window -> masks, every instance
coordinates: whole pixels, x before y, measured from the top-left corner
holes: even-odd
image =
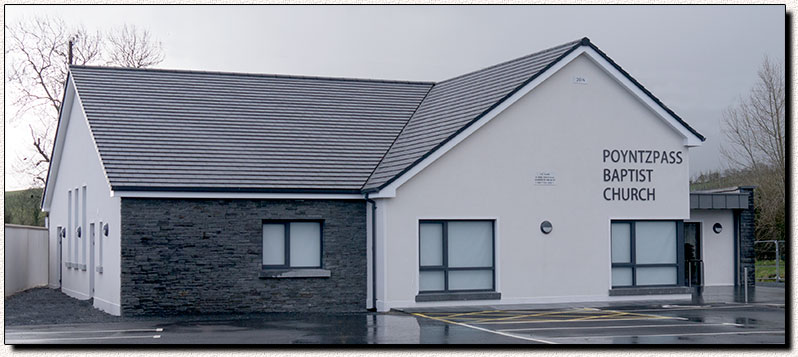
[[[98,266],[101,267],[103,266],[103,240],[104,235],[102,231],[103,229],[103,222],[99,221],[98,230],[99,230],[98,249]]]
[[[72,240],[73,234],[72,217],[73,213],[72,204],[72,190],[68,190],[68,205],[67,209],[68,213],[67,222],[67,230],[65,235],[67,240],[66,265],[69,268],[71,268],[73,250],[72,249]]]
[[[74,194],[74,215],[73,213],[74,220],[73,233],[74,237],[76,237],[74,245],[74,254],[72,262],[75,268],[79,268],[79,248],[82,241],[81,237],[76,233],[80,226],[79,216],[79,190],[80,189],[76,188],[73,190]]]
[[[680,284],[679,272],[682,268],[677,257],[679,245],[677,241],[683,238],[676,232],[680,232],[681,222],[673,221],[613,221],[611,225],[611,238],[612,286],[617,287],[646,286],[671,286]]]
[[[264,221],[263,228],[263,268],[321,268],[322,238],[321,240],[322,222],[314,221]]]
[[[419,227],[419,249],[420,255],[419,292],[484,291],[495,291],[494,278],[494,221],[421,221]]]
[[[82,195],[81,197],[82,219],[82,225],[81,223],[83,237],[81,247],[82,245],[82,264],[81,269],[86,271],[87,257],[87,246],[91,244],[89,240],[90,236],[89,232],[86,231],[87,225],[87,187],[83,186],[81,191]]]
[[[60,265],[63,264],[63,258],[62,254],[63,248],[63,241],[62,234],[64,234],[64,228],[61,226],[57,226],[57,231],[56,229],[57,234],[56,238],[57,240],[58,248],[57,252],[59,253],[57,260],[58,258],[59,269],[60,271]]]

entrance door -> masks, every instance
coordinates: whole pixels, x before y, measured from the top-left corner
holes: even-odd
[[[88,269],[90,286],[89,293],[90,298],[93,298],[94,294],[95,274],[95,243],[96,233],[95,224],[91,222],[89,231],[90,233],[90,252],[89,265]]]
[[[703,265],[701,247],[701,224],[697,222],[684,222],[684,251],[685,281],[688,286],[698,286],[703,285]]]

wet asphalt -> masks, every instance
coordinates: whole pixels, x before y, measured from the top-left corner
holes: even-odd
[[[46,344],[261,344],[273,346],[291,344],[333,345],[362,344],[582,344],[715,344],[730,345],[753,344],[786,344],[784,288],[757,288],[755,293],[749,292],[749,304],[735,301],[735,291],[705,291],[702,301],[595,304],[591,307],[575,304],[471,307],[430,309],[404,312],[343,314],[264,314],[245,316],[218,316],[123,319],[117,317],[103,321],[78,321],[70,323],[10,324],[6,320],[5,343],[15,345]],[[6,299],[7,316],[9,303]]]

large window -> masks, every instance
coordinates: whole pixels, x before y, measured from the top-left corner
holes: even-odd
[[[679,271],[681,267],[679,263],[678,241],[680,240],[679,230],[680,222],[674,221],[613,221],[611,227],[612,287],[648,286],[671,286],[679,284]]]
[[[317,221],[265,221],[263,225],[263,268],[321,268],[322,238],[322,223]]]
[[[480,291],[495,291],[494,280],[494,221],[421,221],[419,229],[420,273],[419,292]]]

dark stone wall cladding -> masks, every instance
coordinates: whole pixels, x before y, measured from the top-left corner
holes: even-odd
[[[152,199],[123,198],[121,204],[121,302],[123,315],[274,312],[351,312],[364,310],[366,297],[366,225],[365,202],[356,200],[266,200]],[[264,219],[323,219],[322,268],[332,271],[329,278],[258,279],[262,263],[262,223]]]
[[[754,249],[755,235],[755,224],[754,187],[746,186],[748,187],[740,187],[740,192],[749,194],[749,208],[745,210],[740,210],[740,262],[738,276],[740,280],[739,285],[744,285],[744,268],[747,267],[748,271],[749,284],[753,285],[755,281],[755,253]]]

